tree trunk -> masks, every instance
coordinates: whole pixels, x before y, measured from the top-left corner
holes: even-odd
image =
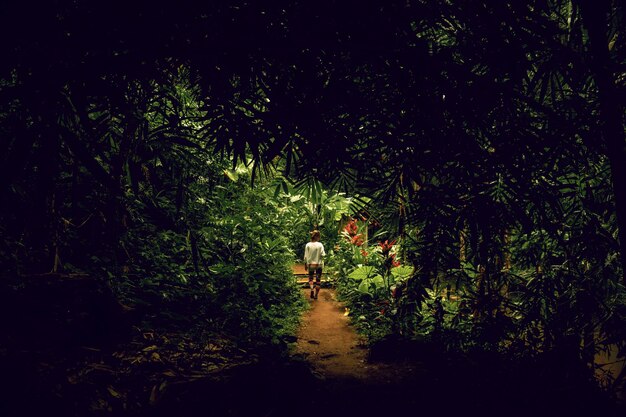
[[[467,247],[466,242],[467,228],[465,227],[460,231],[459,236],[459,261],[461,266],[466,262],[467,256]]]
[[[591,53],[590,65],[598,90],[601,130],[610,164],[618,226],[623,282],[626,286],[626,252],[624,247],[626,243],[626,141],[622,119],[624,109],[621,96],[616,85],[613,70],[614,65],[609,54],[609,43],[607,27],[607,15],[611,5],[610,0],[579,0],[584,24],[588,31],[589,41],[589,46]]]

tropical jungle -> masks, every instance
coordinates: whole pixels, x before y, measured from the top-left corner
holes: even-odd
[[[317,0],[215,0],[200,2],[28,0],[0,3],[0,311],[0,416],[347,416],[412,415],[549,416],[626,416],[626,5],[620,0]],[[317,229],[325,250],[318,299],[305,249]]]

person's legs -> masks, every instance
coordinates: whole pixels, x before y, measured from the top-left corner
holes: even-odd
[[[319,292],[321,288],[321,282],[322,268],[320,267],[316,270],[316,274],[315,293],[314,298],[317,299],[318,297]]]
[[[314,286],[313,279],[314,271],[313,269],[309,267],[308,273],[309,275],[309,286],[311,291],[310,296],[311,299],[315,298],[314,297]]]

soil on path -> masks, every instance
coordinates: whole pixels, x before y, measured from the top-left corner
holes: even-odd
[[[349,325],[349,319],[344,313],[344,308],[336,300],[334,290],[325,289],[320,292],[317,300],[310,300],[311,308],[305,314],[299,331],[296,352],[309,361],[317,372],[325,376],[367,378],[369,369],[366,363],[367,352],[364,343]],[[309,297],[309,289],[303,291],[305,296]]]
[[[301,356],[309,362],[316,373],[325,378],[353,379],[365,382],[390,382],[412,371],[406,367],[399,368],[388,364],[368,362],[368,352],[366,342],[349,323],[350,319],[345,313],[345,307],[337,300],[336,293],[333,289],[322,289],[317,300],[310,299],[310,290],[307,288],[302,291],[304,297],[309,300],[311,308],[304,314],[298,334],[298,338],[295,351],[296,355]]]

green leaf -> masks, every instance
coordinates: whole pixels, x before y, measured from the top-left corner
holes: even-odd
[[[361,266],[348,275],[348,277],[357,280],[362,280],[367,279],[373,277],[378,274],[377,273],[376,268],[373,266]]]
[[[224,173],[231,181],[236,182],[238,181],[239,176],[237,172],[233,170],[229,169],[225,169],[224,172]]]
[[[360,293],[371,295],[370,290],[370,285],[371,281],[368,279],[364,279],[360,284],[357,289]]]
[[[374,277],[370,279],[370,282],[377,288],[375,289],[380,289],[385,287],[385,283],[383,277],[380,275],[375,275]]]
[[[316,183],[314,179],[311,187],[310,188],[311,195],[310,200],[313,204],[316,204],[317,198],[317,190],[315,184]]]
[[[313,202],[316,204],[322,204],[323,196],[321,182],[317,180],[314,180],[314,186],[316,191],[317,199],[317,200]]]
[[[413,271],[413,267],[407,266],[400,266],[398,267],[392,268],[391,271],[392,275],[397,279],[404,279],[408,278],[412,275]]]

